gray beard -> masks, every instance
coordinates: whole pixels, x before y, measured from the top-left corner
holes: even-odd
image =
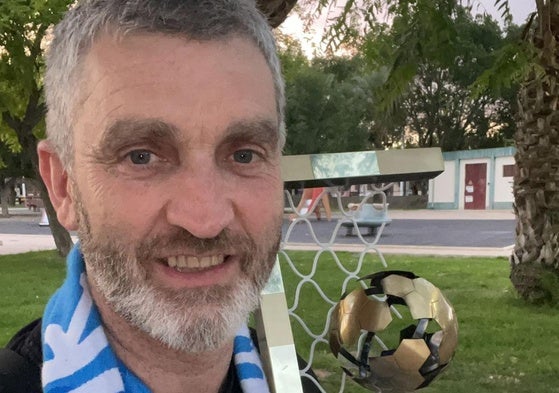
[[[215,350],[231,339],[247,319],[249,314],[258,306],[260,293],[269,277],[279,247],[280,235],[279,223],[259,244],[248,236],[233,235],[226,230],[214,239],[200,239],[181,229],[175,227],[171,233],[145,240],[138,244],[125,243],[126,236],[102,227],[101,235],[93,234],[85,210],[78,204],[79,229],[78,233],[89,277],[112,309],[130,324],[172,349],[193,353]],[[174,248],[201,252],[210,250],[233,249],[241,256],[241,277],[236,281],[226,285],[207,288],[187,288],[178,290],[157,285],[148,276],[145,264],[157,262],[157,250],[170,250]]]

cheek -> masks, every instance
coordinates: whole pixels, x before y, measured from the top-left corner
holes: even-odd
[[[119,230],[130,238],[137,232],[148,229],[150,221],[160,208],[158,204],[160,194],[156,188],[145,183],[125,184],[117,178],[111,176],[105,172],[97,172],[88,174],[80,186],[80,193],[84,207],[94,228],[104,228],[111,227]]]
[[[260,227],[277,222],[281,217],[283,213],[283,183],[278,177],[262,183],[248,187],[240,198],[242,209],[241,215],[250,221],[253,226]]]

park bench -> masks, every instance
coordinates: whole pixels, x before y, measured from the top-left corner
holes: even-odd
[[[377,232],[377,229],[383,225],[387,225],[392,221],[388,215],[388,204],[364,203],[363,204],[355,206],[355,213],[352,221],[342,222],[341,225],[346,228],[346,236],[355,236],[354,230],[357,225],[358,229],[363,228],[367,228],[367,235],[372,236],[376,236]],[[351,210],[353,206],[349,206]]]

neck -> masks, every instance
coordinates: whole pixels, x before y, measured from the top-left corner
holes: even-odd
[[[202,393],[214,393],[218,392],[229,368],[233,351],[233,339],[217,350],[198,353],[190,353],[172,349],[131,325],[113,310],[90,280],[89,284],[92,296],[101,316],[105,333],[110,344],[117,357],[137,376],[148,386],[153,393],[176,393],[188,391],[194,391]]]

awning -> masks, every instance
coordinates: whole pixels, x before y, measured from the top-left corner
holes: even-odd
[[[412,149],[399,149],[380,151],[368,151],[282,156],[282,174],[285,189],[309,187],[334,186],[347,186],[355,184],[366,184],[416,180],[433,178],[444,171],[444,162],[440,148],[416,148]]]

